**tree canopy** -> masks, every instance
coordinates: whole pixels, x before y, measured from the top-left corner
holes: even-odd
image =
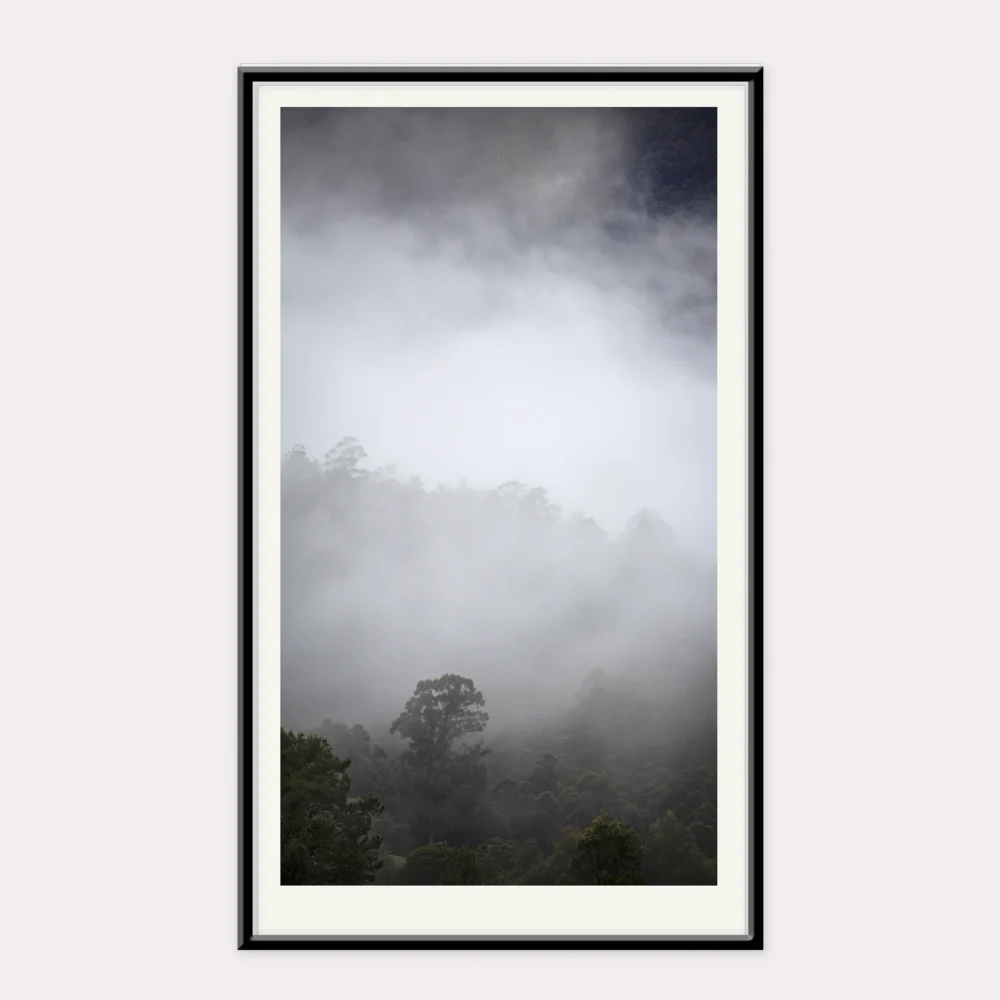
[[[620,539],[611,540],[592,520],[578,516],[564,520],[545,490],[511,480],[492,491],[426,486],[387,469],[369,469],[361,442],[344,437],[318,461],[294,447],[282,463],[282,878],[288,884],[429,884],[474,885],[637,884],[714,885],[717,846],[714,574],[693,569],[657,512],[641,509]]]
[[[582,734],[572,717],[558,753],[545,749],[516,777],[517,760],[532,752],[508,741],[498,748],[493,780],[484,760],[488,751],[481,741],[466,742],[486,728],[485,697],[470,678],[450,674],[420,682],[389,731],[404,739],[403,748],[394,755],[373,742],[365,727],[325,721],[316,735],[282,733],[283,813],[283,880],[288,884],[389,884],[464,885],[557,884],[570,885],[715,885],[715,769],[696,765],[708,748],[690,742],[672,767],[651,768],[660,747],[639,771],[611,738],[605,746],[610,770],[592,771],[583,764],[592,760],[586,742],[598,736],[593,730]],[[348,772],[357,760],[367,788],[378,788],[380,799],[370,794],[351,800]],[[578,710],[587,716],[591,697],[618,702],[622,696],[594,686]],[[330,743],[352,758],[336,758]]]
[[[481,707],[486,702],[471,680],[456,674],[446,674],[439,678],[419,682],[413,695],[390,728],[390,735],[399,734],[409,745],[402,755],[403,770],[411,789],[411,798],[420,818],[428,844],[433,842],[439,830],[447,803],[459,810],[473,807],[485,787],[486,771],[480,762],[487,752],[481,741],[471,745],[460,742],[464,737],[484,731],[489,716]]]
[[[349,801],[350,781],[347,772],[350,762],[336,758],[327,742],[321,736],[281,732],[281,867],[282,885],[356,885],[371,883],[382,864],[378,857],[382,839],[370,833],[372,820],[383,812],[381,804],[371,796]]]

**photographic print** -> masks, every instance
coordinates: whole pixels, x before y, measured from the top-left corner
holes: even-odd
[[[761,947],[759,598],[755,367],[760,335],[760,70],[296,70],[241,69],[241,257],[243,600],[241,684],[241,947]]]

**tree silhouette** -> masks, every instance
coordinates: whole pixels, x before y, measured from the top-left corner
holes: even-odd
[[[486,779],[479,760],[488,752],[481,742],[471,745],[455,744],[465,737],[484,730],[490,716],[481,708],[486,702],[471,680],[456,674],[446,674],[438,679],[420,681],[399,717],[391,724],[390,733],[408,740],[408,748],[403,755],[404,766],[411,778],[419,815],[428,845],[434,842],[439,815],[445,802],[454,797],[469,804],[469,795],[461,795],[463,789],[475,799]]]

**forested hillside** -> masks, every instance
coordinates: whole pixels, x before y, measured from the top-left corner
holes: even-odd
[[[288,884],[714,884],[716,849],[715,568],[687,555],[655,511],[639,511],[619,538],[611,538],[586,515],[565,516],[542,489],[512,481],[492,490],[426,484],[390,469],[368,469],[363,445],[348,437],[318,460],[297,447],[284,456],[282,479],[282,878]]]

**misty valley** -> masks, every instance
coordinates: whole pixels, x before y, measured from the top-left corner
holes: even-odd
[[[281,477],[282,587],[281,877],[284,885],[714,885],[716,881],[716,573],[713,558],[691,554],[655,510],[639,510],[616,538],[584,514],[565,515],[543,488],[510,481],[494,489],[422,482],[390,468],[368,468],[362,443],[347,437],[320,458],[298,445],[283,456]]]

